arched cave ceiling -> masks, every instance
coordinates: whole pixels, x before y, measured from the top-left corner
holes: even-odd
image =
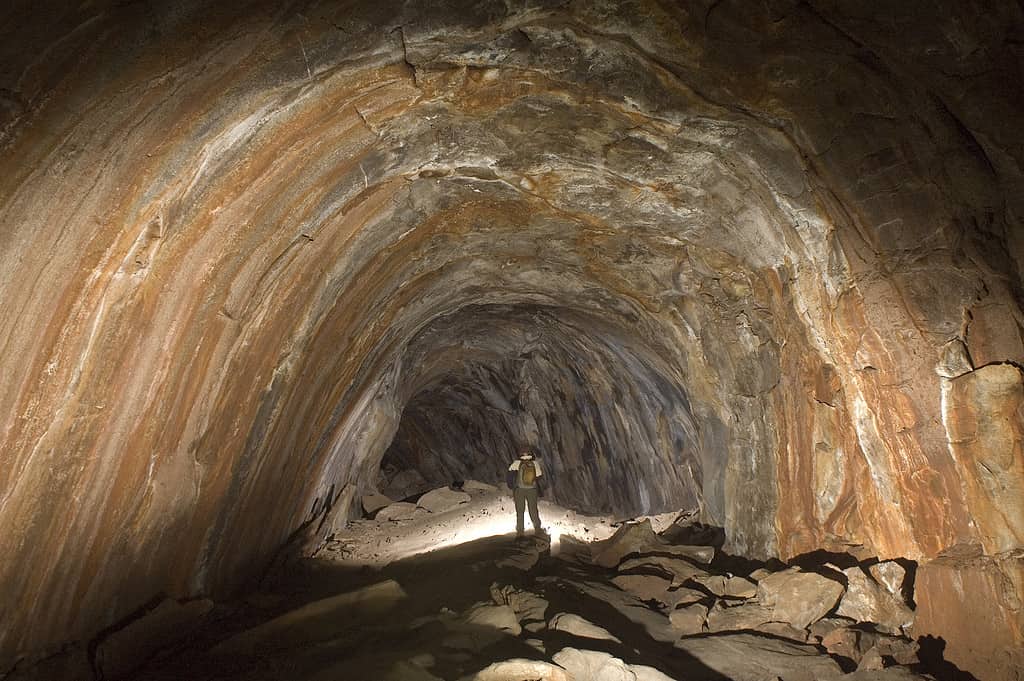
[[[12,5],[0,20],[0,299],[2,470],[0,474],[0,607],[9,625],[0,635],[0,661],[90,634],[162,592],[180,596],[227,591],[258,569],[333,488],[370,489],[403,416],[452,475],[459,460],[496,475],[519,438],[545,448],[558,499],[587,511],[650,512],[695,505],[727,531],[731,551],[787,557],[820,548],[923,559],[972,542],[992,556],[1022,546],[1022,205],[1021,6],[1012,2],[742,2],[198,2]]]

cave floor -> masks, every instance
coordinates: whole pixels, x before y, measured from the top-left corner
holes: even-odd
[[[552,530],[551,537],[530,535],[518,542],[513,533],[492,533],[515,525],[509,499],[498,492],[478,498],[458,509],[401,523],[356,522],[315,558],[300,562],[267,588],[234,604],[217,606],[212,618],[173,650],[166,651],[133,676],[134,681],[207,680],[418,681],[519,681],[549,679],[649,681],[783,678],[787,681],[836,677],[849,670],[818,646],[800,644],[763,632],[748,631],[684,637],[682,646],[663,605],[625,592],[611,581],[618,573],[582,558],[585,545],[571,538],[573,534],[602,538],[614,530],[609,518],[582,518],[547,503],[541,516]],[[895,668],[867,678],[903,679],[918,678],[904,668]],[[463,530],[465,542],[445,543],[454,526]],[[409,553],[433,545],[435,550]]]

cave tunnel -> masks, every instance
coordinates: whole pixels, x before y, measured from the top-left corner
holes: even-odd
[[[0,10],[0,433],[0,676],[81,648],[158,597],[226,599],[269,565],[291,536],[340,503],[340,525],[360,517],[359,496],[385,491],[402,470],[423,482],[390,490],[396,499],[465,478],[499,485],[516,451],[533,447],[549,471],[548,498],[569,509],[623,519],[689,508],[725,533],[725,551],[761,561],[824,552],[917,562],[915,633],[943,638],[948,658],[980,679],[1015,679],[1024,665],[1024,295],[1024,11],[1018,2],[777,0],[461,1],[30,2],[15,0]]]

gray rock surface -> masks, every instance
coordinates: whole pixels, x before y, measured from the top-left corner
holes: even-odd
[[[913,624],[914,618],[913,611],[898,597],[876,582],[859,567],[854,566],[843,571],[848,580],[848,586],[836,612],[840,616],[848,617],[860,622],[874,622],[884,631],[897,634]]]
[[[605,629],[576,614],[563,612],[555,614],[548,623],[549,628],[556,631],[562,631],[579,637],[620,642],[620,640]]]
[[[461,504],[467,503],[471,498],[469,494],[445,488],[439,488],[430,491],[420,497],[416,504],[418,507],[434,513],[442,513],[453,509]]]

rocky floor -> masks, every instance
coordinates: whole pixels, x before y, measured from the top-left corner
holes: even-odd
[[[917,643],[903,635],[913,623],[908,573],[898,562],[766,566],[717,554],[713,547],[695,543],[708,534],[696,526],[659,517],[614,525],[609,519],[587,518],[545,503],[541,512],[552,533],[518,541],[510,532],[514,516],[507,493],[483,485],[463,492],[439,491],[415,504],[374,508],[377,518],[358,521],[269,589],[232,605],[197,608],[195,625],[183,626],[184,616],[150,615],[139,620],[131,637],[142,642],[147,618],[151,632],[174,622],[180,643],[155,655],[131,677],[138,681],[202,680],[421,681],[522,681],[538,679],[588,681],[812,680],[838,678],[853,680],[923,678]],[[113,679],[124,659],[148,650],[144,645],[120,646],[117,632],[98,646],[96,661]]]

